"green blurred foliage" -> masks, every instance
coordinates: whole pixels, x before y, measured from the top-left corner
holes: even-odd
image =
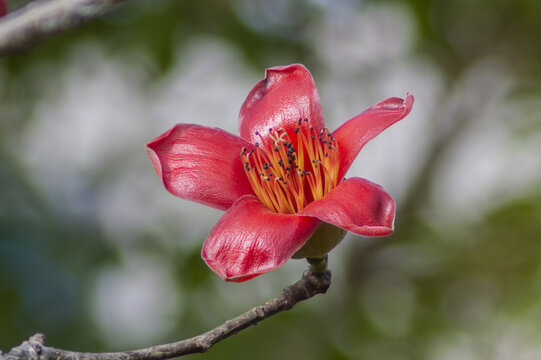
[[[69,339],[64,345],[75,344],[82,346],[97,345],[97,340],[90,331],[89,336],[82,337],[78,340],[72,337],[74,329],[91,328],[88,316],[85,312],[85,285],[91,277],[89,270],[99,266],[115,258],[114,253],[103,239],[92,223],[73,223],[67,218],[68,214],[57,214],[49,208],[26,180],[23,172],[7,158],[2,157],[0,197],[0,285],[0,337],[3,348],[15,344],[32,332],[36,332],[46,324],[56,324],[49,328],[51,337],[57,339]]]
[[[352,251],[329,292],[221,343],[204,355],[208,359],[382,359],[427,359],[444,358],[438,344],[448,342],[450,348],[463,346],[462,337],[471,338],[485,358],[495,358],[497,352],[492,344],[499,342],[496,332],[509,330],[502,319],[515,326],[529,326],[529,336],[541,343],[541,330],[532,316],[538,314],[541,301],[541,184],[494,208],[474,221],[431,223],[421,215],[426,202],[414,198],[407,204],[398,204],[408,211],[398,216],[409,221],[400,223],[393,237],[383,241],[363,242]],[[47,202],[28,180],[32,176],[22,169],[3,144],[0,151],[0,347],[4,352],[37,331],[44,332],[55,347],[92,351],[109,351],[92,318],[89,292],[96,273],[106,265],[122,263],[122,257],[92,219],[83,222]],[[10,104],[10,116],[2,116],[0,141],[4,143],[10,133],[24,130],[25,124],[31,120],[31,105],[40,94],[26,71],[34,67],[61,71],[68,53],[75,45],[91,40],[102,44],[111,58],[127,53],[146,54],[151,60],[148,70],[156,81],[168,75],[178,47],[201,35],[219,38],[232,45],[256,71],[281,62],[303,62],[313,70],[322,66],[313,45],[307,41],[308,24],[317,23],[332,6],[325,7],[314,1],[295,1],[293,7],[298,15],[295,20],[278,27],[254,28],[241,19],[235,9],[237,2],[216,0],[156,1],[127,1],[108,14],[78,29],[55,36],[22,53],[0,60],[7,75],[2,85],[4,104]],[[518,96],[529,96],[538,92],[541,76],[541,2],[535,0],[491,1],[395,0],[386,3],[407,6],[414,13],[417,30],[416,51],[436,62],[450,85],[465,68],[484,56],[493,56],[515,65],[516,76],[526,80],[526,86]],[[212,324],[205,315],[192,309],[207,310],[212,314],[220,300],[215,277],[201,260],[199,245],[171,253],[153,245],[153,234],[141,245],[174,265],[171,274],[185,297],[174,328],[162,342],[192,336],[226,319],[216,318]],[[376,1],[364,1],[353,6],[360,11]],[[423,184],[431,183],[434,173],[424,173]],[[539,132],[537,121],[523,133]]]

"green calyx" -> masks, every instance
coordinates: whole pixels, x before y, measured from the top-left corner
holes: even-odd
[[[337,227],[326,223],[322,223],[311,237],[302,248],[297,251],[292,257],[296,259],[307,258],[312,258],[316,259],[325,257],[327,253],[333,249],[336,245],[340,243],[346,234],[346,230]]]

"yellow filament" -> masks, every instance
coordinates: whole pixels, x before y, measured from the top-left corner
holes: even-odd
[[[248,179],[256,195],[266,207],[275,212],[284,213],[295,213],[301,211],[309,202],[321,199],[339,184],[338,174],[339,164],[338,145],[327,129],[320,130],[319,135],[309,124],[308,119],[299,120],[298,126],[295,130],[296,136],[296,147],[291,141],[290,134],[283,129],[275,130],[269,128],[269,134],[265,137],[256,132],[262,141],[256,144],[256,148],[251,150],[243,149],[241,156]]]

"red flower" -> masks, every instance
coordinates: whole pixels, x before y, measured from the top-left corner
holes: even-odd
[[[249,94],[240,111],[239,126],[239,137],[219,129],[190,124],[179,124],[149,143],[146,148],[155,170],[169,192],[177,196],[226,211],[210,233],[202,249],[202,257],[211,268],[224,279],[230,281],[244,281],[281,266],[304,246],[320,225],[324,223],[365,236],[387,236],[393,231],[395,204],[392,198],[379,186],[364,179],[355,177],[345,180],[344,176],[358,153],[366,143],[388,127],[403,118],[410,112],[414,97],[408,94],[405,99],[391,98],[381,101],[345,123],[332,133],[325,126],[317,89],[309,72],[302,64],[267,68],[266,78],[260,81]]]

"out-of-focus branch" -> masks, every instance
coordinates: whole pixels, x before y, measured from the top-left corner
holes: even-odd
[[[284,289],[280,295],[264,303],[233,319],[227,321],[221,325],[207,332],[189,339],[176,342],[133,351],[106,353],[86,353],[67,351],[45,346],[45,335],[37,334],[13,349],[9,353],[2,355],[0,352],[0,360],[103,360],[151,360],[168,359],[195,353],[205,352],[217,343],[275,314],[292,308],[299,302],[310,298],[318,294],[325,293],[331,284],[331,274],[329,270],[318,275],[307,271],[300,280]]]
[[[399,203],[397,227],[406,234],[410,226],[419,226],[415,223],[419,215],[419,211],[429,203],[430,193],[429,189],[434,181],[438,168],[447,154],[453,149],[457,142],[474,124],[482,119],[482,114],[494,100],[502,97],[509,85],[504,76],[494,77],[491,67],[470,65],[458,78],[452,89],[447,93],[443,94],[437,107],[438,111],[434,116],[440,122],[431,130],[434,132],[425,134],[432,139],[428,150],[426,150],[427,155],[412,182],[407,193]],[[352,250],[349,254],[349,267],[350,281],[347,290],[355,293],[363,278],[361,275],[369,271],[369,260],[376,251],[396,241],[400,237],[393,236],[385,238],[378,238],[365,242]]]
[[[0,56],[4,56],[15,51],[25,48],[46,37],[78,26],[99,15],[116,5],[127,0],[39,0],[30,3],[24,7],[18,10],[8,14],[0,19]]]

